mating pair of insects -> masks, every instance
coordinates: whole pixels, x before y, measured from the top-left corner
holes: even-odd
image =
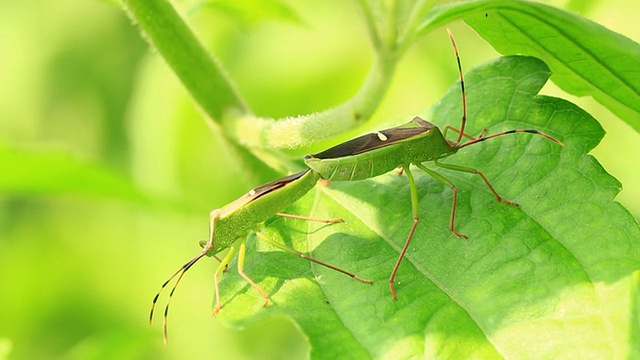
[[[305,156],[306,170],[265,184],[255,188],[231,203],[210,213],[209,238],[201,252],[185,264],[166,281],[154,298],[150,316],[151,323],[156,304],[161,292],[172,280],[177,279],[170,292],[164,314],[164,340],[167,341],[167,316],[172,295],[183,276],[195,263],[205,256],[213,256],[221,262],[214,274],[216,304],[213,313],[217,313],[221,308],[219,285],[220,278],[235,254],[235,242],[240,239],[238,250],[238,272],[264,299],[264,306],[268,305],[269,295],[244,273],[245,241],[249,233],[271,217],[278,216],[329,223],[342,221],[338,219],[326,220],[280,213],[305,195],[321,179],[332,181],[358,181],[384,174],[399,168],[409,179],[413,221],[405,242],[389,278],[390,292],[395,300],[397,296],[394,286],[396,274],[412,239],[419,221],[417,185],[409,165],[414,165],[453,190],[449,229],[456,236],[466,238],[464,234],[459,233],[454,226],[457,196],[457,188],[452,182],[439,173],[424,166],[424,162],[431,161],[440,168],[479,175],[498,201],[515,206],[519,204],[502,199],[482,172],[473,168],[439,162],[444,158],[456,153],[460,149],[495,137],[522,132],[538,135],[563,146],[562,142],[551,136],[534,129],[514,129],[486,136],[484,130],[476,137],[465,133],[467,107],[462,68],[454,38],[449,31],[457,62],[460,79],[463,111],[460,130],[446,125],[444,133],[434,125],[417,117],[403,125],[358,137],[316,154]],[[259,238],[295,255],[342,273],[364,283],[373,283],[348,271],[296,251],[267,237],[256,231]],[[446,136],[448,129],[458,134],[455,141],[448,140]],[[229,248],[224,258],[220,259],[215,255]]]

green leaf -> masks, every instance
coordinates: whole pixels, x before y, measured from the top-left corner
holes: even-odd
[[[640,45],[629,39],[584,18],[552,7],[533,3],[527,3],[529,11],[499,10],[467,17],[465,21],[502,54],[514,54],[521,53],[535,56],[544,59],[549,65],[553,72],[552,80],[565,91],[580,96],[592,96],[640,132],[640,72],[637,67],[640,62]]]
[[[475,134],[485,127],[490,134],[513,128],[535,128],[562,139],[565,148],[532,134],[510,135],[473,145],[446,159],[447,163],[469,166],[482,170],[502,197],[520,203],[520,208],[497,202],[480,178],[471,174],[439,170],[459,188],[455,229],[469,235],[469,239],[456,238],[448,229],[452,190],[416,170],[420,204],[420,223],[397,276],[398,301],[392,299],[387,281],[412,223],[408,179],[393,173],[360,182],[333,182],[327,186],[319,185],[288,212],[323,218],[344,217],[345,223],[329,225],[277,218],[266,223],[265,235],[375,282],[369,286],[331,270],[278,251],[250,236],[244,271],[272,297],[269,307],[262,308],[263,298],[231,269],[221,283],[223,309],[217,319],[234,326],[244,326],[268,317],[283,316],[292,319],[309,338],[313,358],[588,358],[625,358],[639,355],[638,334],[634,272],[640,269],[640,229],[631,215],[613,199],[621,187],[588,153],[601,139],[604,131],[592,117],[576,106],[561,99],[536,95],[551,73],[545,64],[536,58],[512,56],[492,60],[466,74],[469,110],[468,133]],[[460,124],[460,88],[456,83],[429,115],[439,126]]]
[[[629,39],[575,14],[534,2],[494,0],[460,3],[436,8],[428,14],[419,32],[423,34],[437,26],[459,18],[463,19],[498,51],[505,55],[514,54],[532,55],[543,59],[550,67],[553,72],[552,80],[565,91],[580,96],[591,96],[608,108],[635,129],[640,131],[640,73],[637,65],[640,61],[640,45]]]

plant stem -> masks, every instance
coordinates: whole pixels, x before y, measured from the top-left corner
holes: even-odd
[[[148,41],[152,44],[167,62],[196,101],[213,120],[219,122],[227,113],[249,113],[244,100],[239,96],[231,82],[224,73],[221,67],[200,42],[192,31],[167,0],[124,0],[123,4],[129,15],[140,27]]]

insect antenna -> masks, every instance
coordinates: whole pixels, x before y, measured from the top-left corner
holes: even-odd
[[[171,302],[172,297],[177,287],[185,273],[199,260],[206,255],[208,249],[205,249],[193,258],[183,265],[163,283],[160,289],[153,299],[149,319],[149,324],[151,325],[153,320],[153,316],[158,299],[162,292],[173,279],[177,277],[176,281],[171,290],[169,294],[166,306],[164,311],[163,318],[163,339],[165,344],[167,344],[167,323],[169,307]]]
[[[547,134],[537,130],[533,129],[514,129],[494,134],[486,136],[481,136],[458,146],[458,149],[477,143],[493,138],[515,133],[528,133],[532,134],[539,135],[564,147],[564,143],[557,139]]]
[[[459,71],[459,75],[461,87],[461,93],[463,113],[462,116],[461,125],[458,138],[456,142],[458,145],[462,140],[463,135],[464,137],[464,131],[466,123],[467,113],[466,90],[465,92],[464,78],[461,63],[457,46],[453,35],[450,29],[446,29],[450,38],[454,51],[456,58]]]

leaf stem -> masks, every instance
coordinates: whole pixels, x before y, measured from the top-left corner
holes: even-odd
[[[218,122],[228,113],[249,113],[244,101],[239,95],[219,64],[203,46],[192,31],[167,0],[124,0],[123,4],[130,17],[139,25],[147,39],[157,50],[167,62],[193,97],[204,110],[214,121]]]
[[[397,62],[395,58],[388,58],[377,57],[359,91],[350,99],[337,107],[316,113],[274,120],[255,117],[251,115],[240,115],[236,117],[227,117],[222,124],[233,138],[238,140],[242,145],[252,148],[275,149],[295,149],[312,144],[325,139],[331,138],[357,126],[370,118],[377,108],[388,88]]]

